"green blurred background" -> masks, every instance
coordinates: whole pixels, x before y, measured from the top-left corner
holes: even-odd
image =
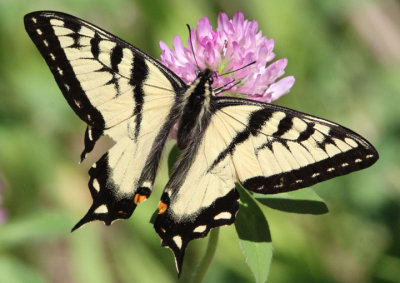
[[[290,93],[276,103],[338,122],[356,131],[370,140],[380,152],[380,159],[372,168],[313,186],[327,204],[331,212],[321,216],[287,213],[265,208],[272,234],[274,253],[269,282],[400,282],[400,24],[400,0],[371,1],[325,0],[266,0],[228,1],[129,0],[109,1],[104,0],[32,1],[0,0],[0,179],[2,207],[7,214],[5,221],[0,227],[0,282],[177,282],[173,257],[170,251],[160,247],[160,242],[149,220],[157,205],[163,184],[167,181],[165,160],[152,198],[140,205],[129,221],[120,221],[107,228],[100,222],[92,223],[71,234],[70,229],[85,213],[91,203],[87,182],[87,170],[101,152],[97,152],[79,167],[77,161],[83,146],[84,125],[73,113],[62,96],[47,66],[24,30],[23,15],[34,10],[57,10],[72,14],[94,23],[134,44],[154,56],[159,57],[158,41],[162,40],[171,46],[174,34],[187,39],[186,23],[194,26],[201,17],[208,16],[214,28],[219,11],[225,12],[231,17],[236,10],[243,11],[247,19],[257,20],[265,36],[275,39],[276,58],[288,57],[289,63],[285,73],[296,77],[296,82]],[[206,277],[205,282],[252,282],[253,278],[241,253],[234,227],[222,227],[215,258]],[[188,249],[181,282],[189,282],[190,272],[203,254],[208,239],[191,242]]]

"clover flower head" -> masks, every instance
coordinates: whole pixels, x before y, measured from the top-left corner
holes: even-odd
[[[258,28],[258,22],[245,20],[242,12],[236,12],[232,20],[224,13],[220,13],[218,17],[218,26],[216,30],[213,29],[207,17],[200,19],[195,30],[191,29],[186,48],[179,36],[175,36],[173,43],[174,48],[171,50],[164,42],[160,41],[161,55],[161,62],[173,71],[187,83],[194,82],[197,71],[208,68],[216,72],[213,84],[214,88],[223,86],[227,92],[246,95],[251,99],[266,102],[270,102],[289,92],[295,80],[293,76],[282,77],[287,63],[287,58],[281,59],[271,62],[276,56],[273,52],[274,40],[266,38]],[[189,42],[192,37],[193,43]]]

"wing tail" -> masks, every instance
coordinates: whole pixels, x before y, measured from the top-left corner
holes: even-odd
[[[174,207],[176,203],[166,209],[167,210],[157,216],[154,226],[156,231],[162,240],[161,245],[172,250],[175,258],[176,266],[179,275],[181,274],[183,261],[186,248],[189,242],[194,239],[206,237],[211,229],[224,225],[229,225],[233,223],[239,207],[239,194],[236,188],[234,187],[224,196],[217,199],[210,205],[196,212],[196,215],[188,215],[180,219],[177,215],[174,215]]]

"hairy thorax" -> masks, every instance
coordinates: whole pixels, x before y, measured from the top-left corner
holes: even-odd
[[[186,102],[183,106],[182,114],[179,123],[177,139],[179,148],[183,149],[188,146],[188,142],[194,139],[199,139],[204,131],[204,128],[207,127],[209,121],[213,110],[214,93],[212,89],[212,70],[206,69],[198,74],[196,79],[189,87],[184,94],[183,100]]]

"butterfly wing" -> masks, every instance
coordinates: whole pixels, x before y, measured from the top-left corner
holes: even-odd
[[[238,194],[235,188],[235,182],[241,182],[246,189],[259,193],[270,194],[289,191],[309,186],[322,181],[368,167],[378,159],[378,154],[371,144],[355,133],[337,124],[309,115],[283,107],[238,98],[216,97],[216,110],[211,116],[209,124],[199,142],[193,140],[187,149],[168,183],[160,203],[159,214],[155,223],[155,229],[162,239],[162,245],[169,247],[175,255],[178,271],[181,271],[185,248],[190,240],[206,236],[210,229],[219,226],[233,223],[238,209]]]
[[[347,128],[326,120],[310,115],[279,106],[241,99],[231,98],[218,99],[219,115],[223,115],[230,134],[225,136],[226,148],[213,163],[213,167],[226,158],[231,158],[235,168],[237,178],[243,185],[247,189],[258,193],[271,194],[289,191],[310,186],[319,182],[326,180],[371,166],[378,158],[378,153],[371,144],[362,137]]]
[[[24,19],[26,30],[46,61],[54,77],[66,100],[77,115],[88,124],[85,136],[85,148],[81,156],[81,160],[92,150],[97,140],[104,134],[109,135],[116,143],[89,171],[90,178],[89,187],[93,200],[93,204],[86,215],[74,228],[75,229],[87,222],[98,219],[108,224],[119,218],[128,218],[132,213],[137,203],[149,196],[154,179],[162,149],[170,128],[176,119],[173,113],[176,97],[187,87],[178,77],[150,56],[115,36],[93,25],[75,17],[57,12],[44,11],[27,14]]]
[[[162,245],[170,248],[174,253],[178,274],[180,274],[186,247],[190,240],[207,236],[211,228],[232,224],[238,208],[239,194],[235,187],[235,170],[232,161],[228,158],[218,164],[209,170],[212,163],[227,146],[222,137],[225,133],[223,129],[218,129],[221,122],[218,115],[214,115],[205,131],[195,139],[190,140],[179,161],[175,170],[166,186],[159,205],[159,212],[154,225],[157,232],[162,239]]]

